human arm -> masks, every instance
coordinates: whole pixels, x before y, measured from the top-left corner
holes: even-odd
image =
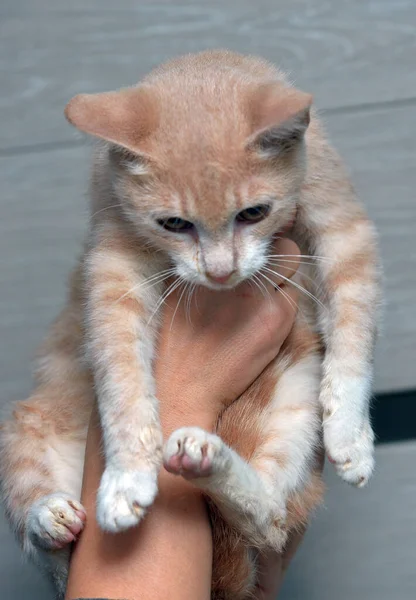
[[[95,495],[103,465],[100,453],[100,428],[95,414],[90,429],[87,448],[82,500],[90,517],[73,555],[67,595],[67,600],[87,596],[137,599],[208,600],[210,596],[212,549],[211,531],[204,500],[199,491],[181,478],[176,478],[162,469],[159,479],[159,493],[149,513],[139,527],[117,535],[106,534],[99,529],[94,517]],[[198,309],[192,312],[192,326],[188,321],[185,308],[182,304],[174,316],[177,299],[166,308],[155,369],[158,396],[160,401],[163,433],[165,440],[176,427],[193,425],[212,430],[218,414],[227,404],[239,396],[274,357],[290,330],[294,318],[292,306],[271,288],[271,302],[246,286],[237,292],[215,293],[204,291],[198,298]],[[285,291],[295,297],[289,288]],[[281,252],[290,253],[285,247]],[[287,240],[283,244],[293,244]]]

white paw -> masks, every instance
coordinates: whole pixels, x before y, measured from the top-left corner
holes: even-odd
[[[84,527],[86,519],[86,512],[82,505],[77,501],[62,493],[56,493],[44,497],[40,499],[31,506],[28,516],[27,527],[28,535],[36,545],[38,545],[47,550],[55,550],[63,548],[75,540]]]
[[[358,487],[362,487],[367,483],[373,472],[374,468],[374,436],[369,421],[365,421],[360,427],[353,427],[342,414],[336,412],[331,415],[324,417],[324,442],[328,458],[334,465],[339,476],[345,481]]]
[[[115,533],[123,531],[138,524],[146,513],[146,509],[152,505],[157,493],[157,470],[147,471],[122,471],[109,467],[103,473],[97,496],[97,521],[103,530]]]
[[[226,467],[227,461],[227,447],[219,437],[196,427],[184,427],[172,433],[164,448],[163,458],[165,468],[170,472],[191,479],[202,477],[207,477],[221,471]]]

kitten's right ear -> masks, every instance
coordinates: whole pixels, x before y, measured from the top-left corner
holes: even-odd
[[[310,121],[310,109],[312,102],[312,96],[292,88],[285,88],[280,84],[268,84],[257,89],[251,100],[251,110],[252,124],[254,131],[247,142],[247,146],[258,150],[267,158],[275,158],[296,148],[302,140]]]
[[[65,109],[65,115],[68,121],[81,131],[114,144],[130,151],[140,153],[143,140],[154,130],[157,124],[157,112],[155,100],[148,88],[138,87],[125,89],[115,92],[92,94],[81,94],[74,97],[67,105]]]

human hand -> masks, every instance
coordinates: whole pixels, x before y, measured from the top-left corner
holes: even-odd
[[[222,293],[201,289],[198,294],[198,307],[193,303],[188,317],[185,303],[181,302],[175,315],[180,293],[173,297],[166,307],[160,334],[158,355],[155,364],[155,374],[165,440],[175,428],[191,425],[211,429],[222,409],[241,394],[277,354],[293,323],[295,312],[290,303],[297,303],[293,287],[281,287],[291,302],[267,285],[269,297],[253,291],[249,284],[244,284],[239,290]],[[153,598],[209,598],[211,589],[212,535],[204,499],[198,489],[184,479],[175,477],[162,468],[159,479],[159,493],[149,513],[139,527],[115,536],[101,531],[94,518],[89,520],[72,556],[67,598],[112,596],[121,598],[130,595]],[[88,513],[94,513],[97,489],[103,469],[101,431],[95,406],[89,430],[83,484],[82,501]],[[273,563],[273,573],[264,569],[266,578],[263,583],[266,590],[276,589],[283,571],[281,556],[277,566]],[[280,240],[276,245],[276,253],[297,255],[300,251],[291,240]],[[292,276],[298,264],[293,263],[293,268],[280,272],[286,277]]]
[[[176,413],[178,425],[186,425],[196,414],[212,424],[220,412],[240,395],[250,385],[277,354],[291,329],[295,316],[297,295],[295,287],[283,284],[283,278],[274,277],[274,284],[281,292],[265,280],[257,290],[252,282],[245,282],[233,290],[221,292],[200,288],[190,304],[180,298],[181,290],[170,296],[164,312],[156,364],[156,380],[158,384],[158,395],[164,398],[161,408],[162,416],[168,414]],[[295,255],[294,262],[289,267],[280,269],[279,273],[286,278],[291,278],[297,269],[299,250],[296,244],[288,239],[278,239],[275,245],[276,254]]]

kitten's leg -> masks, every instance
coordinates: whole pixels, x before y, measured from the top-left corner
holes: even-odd
[[[325,196],[325,206],[315,206],[310,210],[308,227],[313,233],[312,252],[328,259],[316,261],[321,285],[326,295],[325,302],[327,310],[321,310],[321,322],[326,344],[326,351],[323,367],[323,378],[320,399],[323,408],[324,442],[330,459],[336,466],[338,474],[347,482],[360,486],[367,482],[374,468],[374,438],[370,422],[369,407],[371,392],[374,347],[380,302],[379,273],[375,231],[360,207],[352,203],[351,189],[341,181],[334,189],[344,190],[345,196],[334,202]]]
[[[153,501],[157,492],[157,479],[162,457],[162,436],[152,373],[152,366],[154,339],[154,323],[147,324],[160,295],[160,286],[146,284],[146,278],[152,275],[149,258],[139,256],[140,249],[130,240],[126,239],[126,234],[109,225],[96,233],[98,241],[86,257],[86,279],[89,285],[87,304],[87,346],[95,380],[98,407],[101,421],[106,464],[97,495],[97,519],[102,529],[114,532],[122,531],[137,524]]]
[[[308,482],[314,463],[315,452],[319,444],[320,434],[320,419],[318,399],[321,357],[313,355],[302,359],[283,373],[280,377],[269,405],[258,422],[251,425],[259,431],[258,446],[249,463],[227,445],[217,436],[197,428],[182,428],[173,433],[165,446],[164,461],[166,469],[190,479],[213,499],[226,519],[245,535],[251,544],[260,547],[267,545],[278,551],[282,549],[287,539],[287,531],[285,527],[287,501]]]
[[[64,434],[60,427],[62,423],[56,413],[61,399],[47,394],[57,391],[46,388],[42,393],[16,405],[12,419],[3,423],[0,432],[0,445],[1,449],[0,474],[2,493],[7,517],[24,551],[53,580],[62,596],[65,589],[70,545],[83,529],[86,517],[85,511],[79,501],[82,478],[87,419],[82,430],[70,429],[74,421],[62,424],[68,429]]]
[[[268,483],[258,471],[245,461],[216,435],[195,427],[187,427],[174,431],[165,446],[164,455],[165,468],[172,473],[181,475],[205,491],[214,501],[227,521],[242,531],[251,544],[258,546],[269,544],[280,550],[286,541],[286,533],[282,527],[285,521],[286,513],[284,500],[278,492],[274,498]]]
[[[79,502],[82,479],[86,434],[94,397],[92,379],[79,354],[82,343],[82,319],[76,283],[79,271],[74,274],[70,305],[61,314],[51,329],[41,354],[37,374],[37,388],[28,400],[14,404],[12,415],[0,424],[0,475],[1,493],[6,515],[26,555],[38,565],[52,580],[63,598],[66,582],[70,542],[81,532],[85,519],[85,511]]]

